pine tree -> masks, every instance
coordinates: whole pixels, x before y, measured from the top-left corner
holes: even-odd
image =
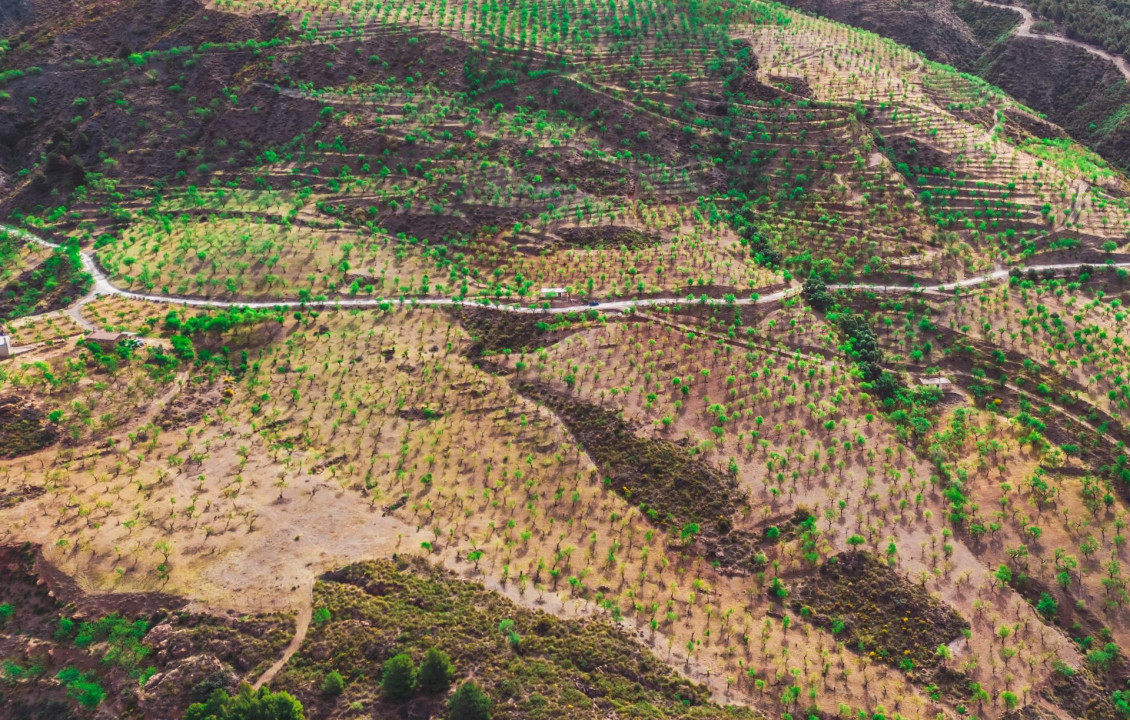
[[[436,648],[432,648],[427,651],[419,669],[418,676],[419,689],[427,693],[437,693],[445,691],[449,688],[453,672],[453,668],[447,655]]]
[[[491,702],[479,686],[473,682],[466,682],[458,688],[449,701],[448,706],[449,713],[448,720],[490,720],[490,708]]]
[[[383,693],[386,698],[393,701],[402,701],[411,697],[416,690],[416,670],[411,658],[407,654],[401,653],[387,660],[383,666],[382,687]]]

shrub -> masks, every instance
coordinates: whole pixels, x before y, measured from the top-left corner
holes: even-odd
[[[384,663],[382,679],[382,690],[385,697],[393,701],[402,701],[411,697],[416,688],[416,669],[411,659],[407,654],[401,653],[390,658]]]
[[[322,694],[332,697],[340,695],[344,689],[344,680],[340,673],[336,671],[332,671],[327,673],[323,681],[322,688]]]
[[[1094,668],[1104,672],[1109,670],[1112,663],[1118,654],[1118,648],[1116,644],[1112,643],[1106,643],[1102,649],[1096,649],[1091,651],[1086,654],[1086,661]]]
[[[1043,592],[1040,596],[1036,608],[1040,615],[1047,619],[1051,619],[1056,616],[1058,609],[1058,605],[1054,598],[1049,593]]]
[[[71,667],[64,667],[56,677],[67,690],[67,695],[85,708],[95,708],[102,702],[106,695],[105,690],[97,683],[92,674],[83,674],[78,669]]]
[[[184,716],[184,720],[306,720],[301,702],[285,692],[272,693],[265,686],[256,691],[245,683],[234,696],[229,696],[227,692],[221,689],[214,690],[207,702],[190,705]]]
[[[448,720],[489,720],[491,702],[479,686],[473,682],[466,682],[458,688],[449,701],[448,706],[449,713]]]
[[[0,603],[0,626],[5,625],[9,619],[14,615],[14,608],[12,604],[6,602],[4,603]]]
[[[421,690],[427,693],[438,693],[446,690],[450,687],[453,670],[450,660],[446,654],[435,648],[431,648],[426,653],[418,672],[418,683]]]
[[[1115,690],[1112,695],[1112,702],[1119,714],[1123,717],[1130,717],[1130,691]]]

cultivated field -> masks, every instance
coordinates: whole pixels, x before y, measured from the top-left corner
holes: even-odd
[[[482,687],[496,717],[1036,717],[1113,719],[1127,712],[1124,548],[1128,486],[1124,333],[1130,182],[1001,91],[873,35],[767,3],[462,4],[301,1],[180,3],[164,17],[135,2],[40,7],[0,53],[0,119],[22,129],[3,153],[0,320],[19,353],[0,362],[0,529],[14,589],[0,601],[0,707],[29,718],[36,704],[80,717],[203,717],[187,707],[246,682],[294,694],[312,717],[459,717],[445,683],[398,696],[395,665],[438,648],[453,659],[455,684]],[[129,21],[147,29],[145,41],[122,35]]]

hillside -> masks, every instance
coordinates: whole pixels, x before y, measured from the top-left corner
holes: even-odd
[[[1125,12],[1114,9],[1119,3],[1089,2],[1070,3],[1040,2],[1016,3],[979,0],[919,0],[907,3],[892,3],[881,0],[846,2],[839,0],[789,0],[793,7],[878,33],[917,50],[929,58],[983,78],[1061,126],[1071,136],[1123,170],[1130,168],[1130,106],[1130,59],[1123,55]]]
[[[718,1],[531,4],[195,0],[30,0],[0,14],[0,323],[16,354],[0,359],[0,526],[11,590],[0,594],[0,716],[21,717],[216,718],[242,681],[294,697],[309,718],[457,717],[455,688],[471,682],[489,698],[491,717],[1079,718],[1113,720],[1125,712],[1129,631],[1123,561],[1127,502],[1125,338],[1130,181],[1110,162],[1002,90],[874,34],[774,4]],[[1023,37],[988,47],[1008,24],[935,8],[928,40],[1013,85]],[[390,677],[439,650],[452,662],[451,683],[398,691]],[[1031,92],[1054,99],[1076,68],[1063,58]]]

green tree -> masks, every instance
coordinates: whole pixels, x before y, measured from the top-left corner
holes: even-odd
[[[61,670],[56,677],[67,690],[68,696],[84,707],[89,709],[97,707],[106,696],[106,692],[98,683],[93,673],[83,674],[76,668],[67,666]]]
[[[437,693],[445,691],[450,687],[453,671],[449,657],[444,653],[436,648],[430,648],[425,655],[418,672],[418,683],[421,690],[427,693]]]
[[[479,686],[473,682],[466,682],[457,689],[448,702],[448,720],[489,720],[491,702]]]
[[[680,533],[680,537],[684,545],[694,538],[700,531],[699,525],[695,523],[686,523],[683,527]]]
[[[322,686],[322,694],[332,697],[340,695],[344,689],[344,680],[341,674],[336,671],[330,671],[324,678]]]
[[[233,697],[222,689],[216,689],[205,703],[197,703],[188,707],[183,720],[306,720],[301,703],[292,696],[284,692],[273,693],[264,686],[257,691],[244,683]]]
[[[1115,690],[1112,696],[1112,701],[1116,709],[1122,717],[1130,717],[1130,691]]]
[[[416,690],[416,669],[412,660],[407,654],[402,653],[389,658],[384,664],[381,684],[384,696],[388,699],[394,701],[402,701],[411,697]]]
[[[1036,606],[1037,611],[1046,619],[1052,619],[1056,616],[1058,609],[1058,602],[1048,593],[1042,592]]]
[[[995,574],[996,579],[1000,581],[1003,584],[1008,584],[1013,580],[1013,575],[1010,567],[1004,564],[1001,564]]]

